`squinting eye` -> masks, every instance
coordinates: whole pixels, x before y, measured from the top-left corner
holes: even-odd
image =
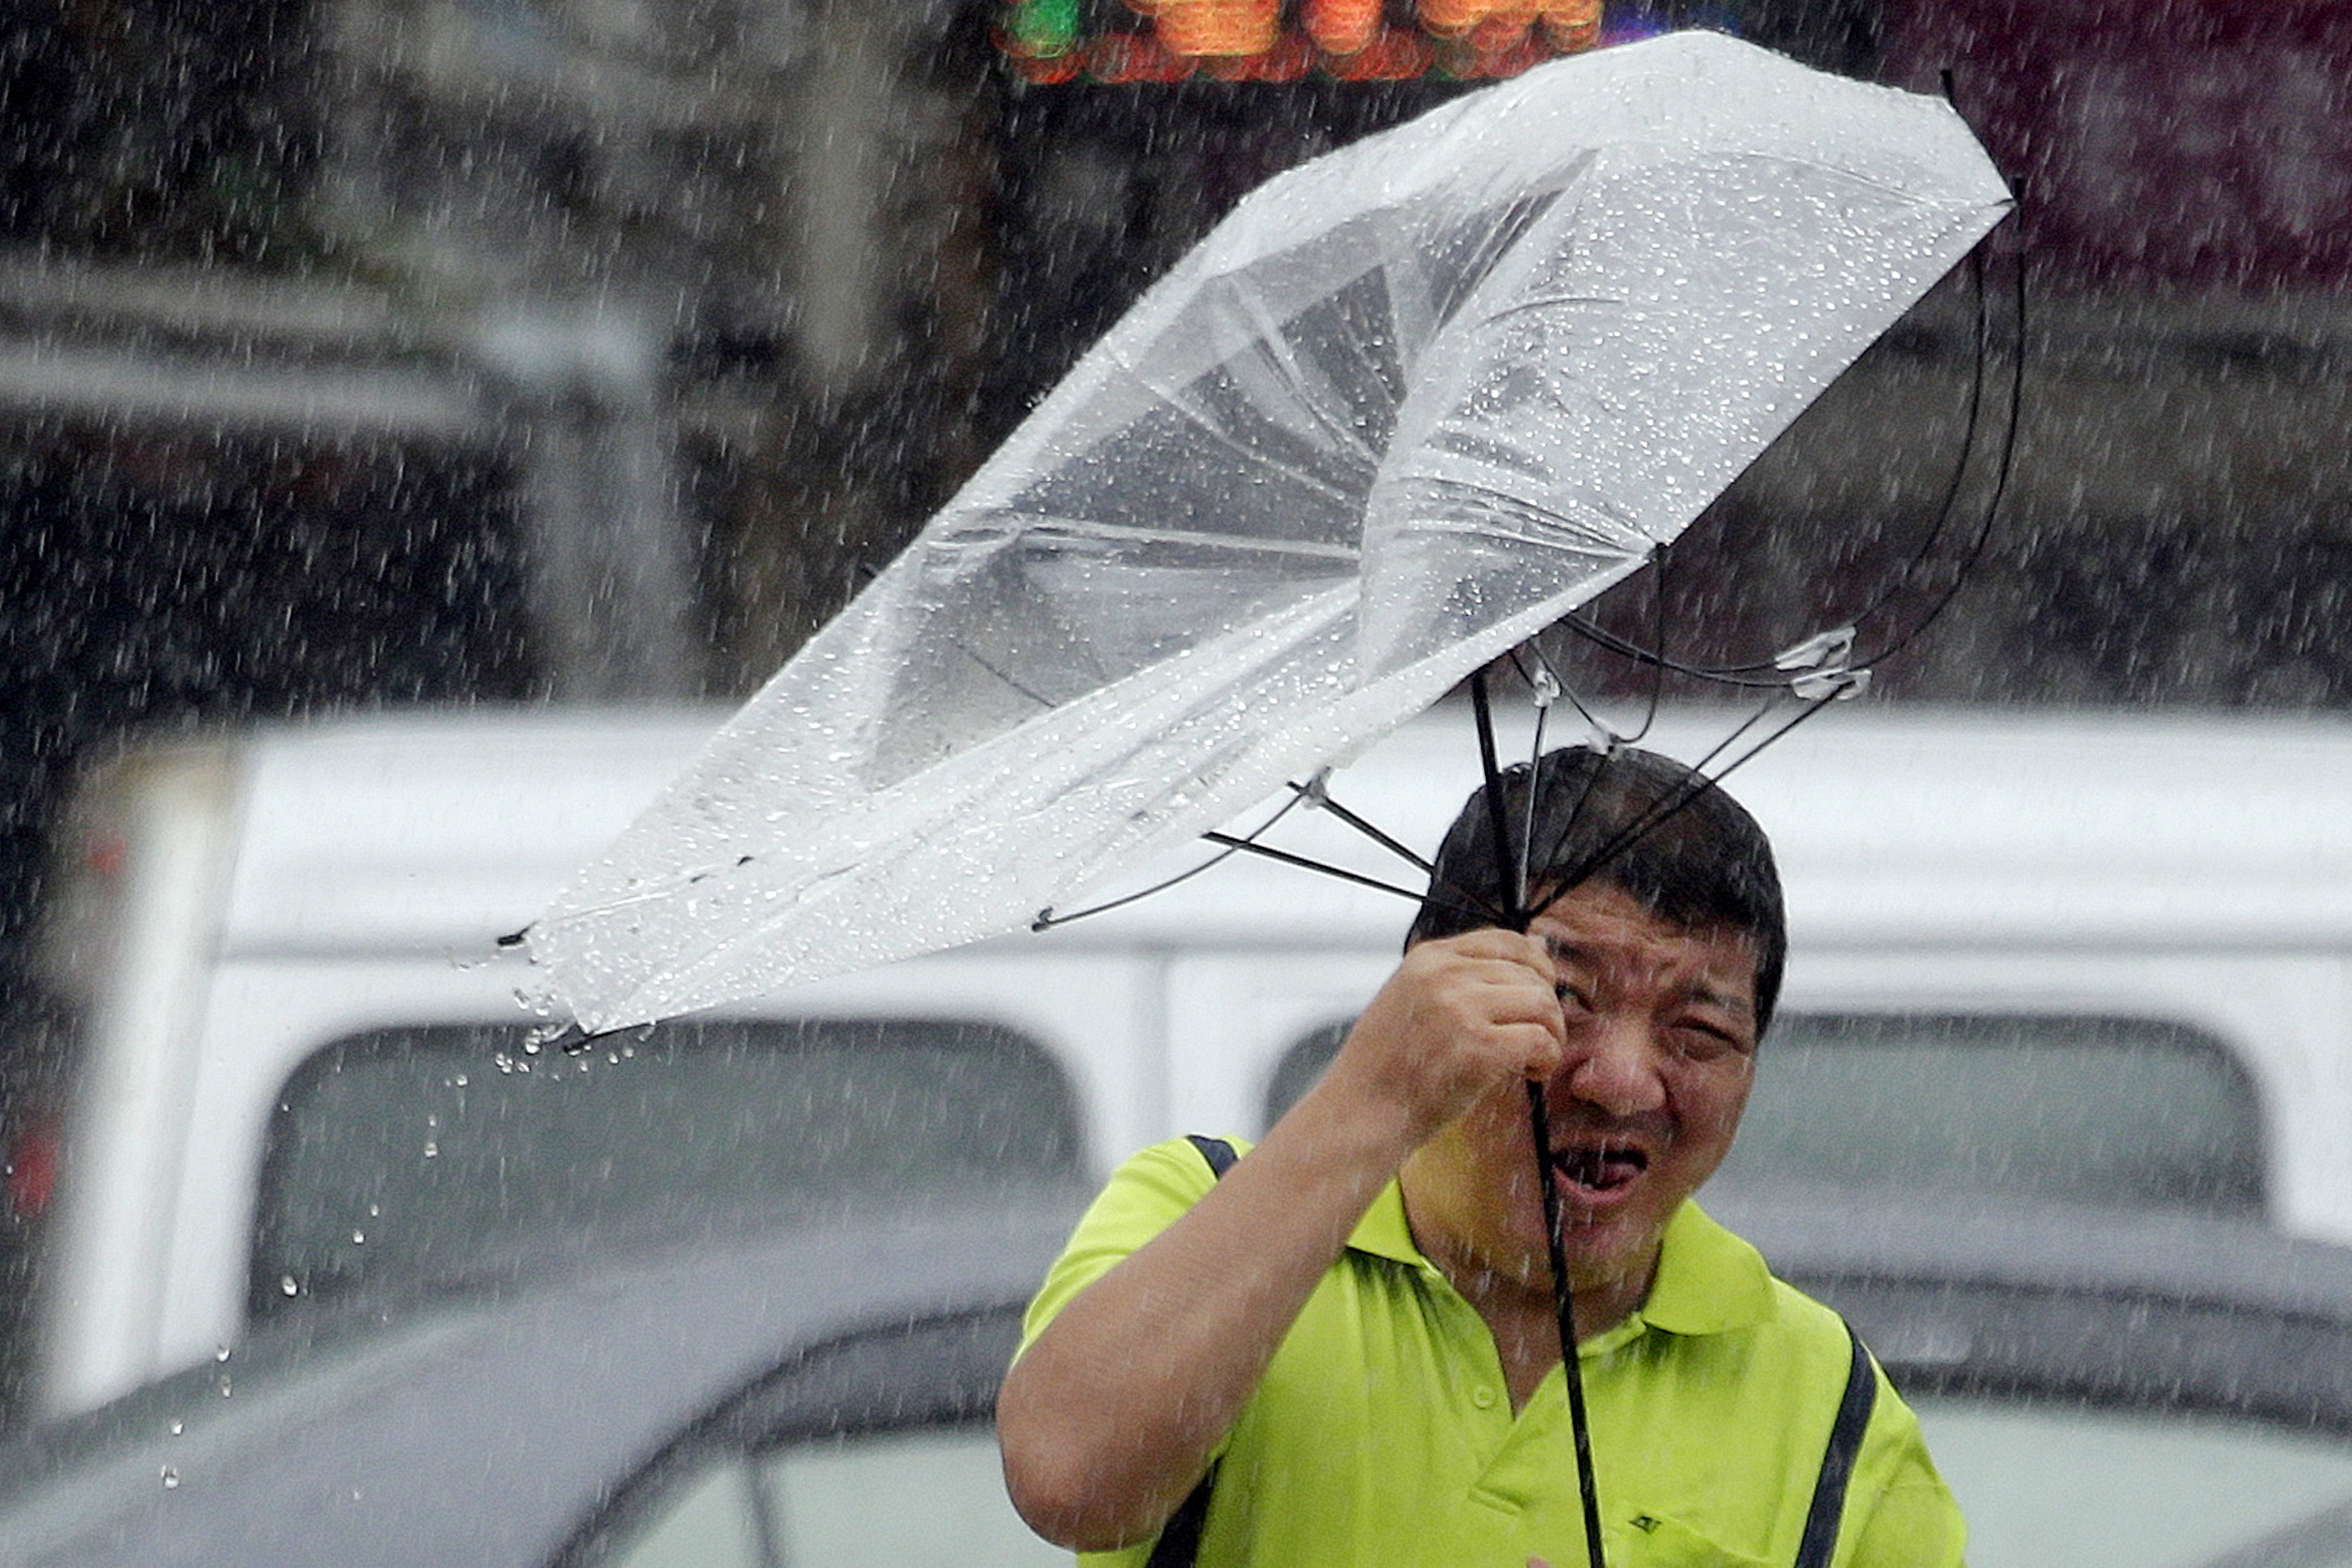
[[[1745,1050],[1744,1043],[1733,1035],[1709,1025],[1700,1024],[1685,1024],[1675,1030],[1678,1047],[1684,1055],[1695,1058],[1713,1058]]]

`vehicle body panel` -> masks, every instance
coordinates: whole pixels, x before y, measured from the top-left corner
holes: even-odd
[[[45,967],[80,1015],[65,1170],[46,1241],[35,1399],[49,1413],[80,1408],[241,1336],[255,1184],[278,1089],[304,1058],[341,1035],[405,1023],[528,1021],[529,966],[500,946],[655,790],[717,721],[717,713],[471,710],[266,728],[131,755],[91,782],[79,822],[101,821],[126,844],[120,877],[70,876]],[[1840,709],[1807,723],[1727,782],[1775,837],[1789,890],[1792,954],[1782,1010],[2145,1018],[2194,1025],[2221,1040],[2251,1076],[2263,1112],[2270,1215],[2295,1233],[2352,1240],[2352,726],[2323,721]],[[1270,1080],[1302,1037],[1349,1018],[1391,966],[1411,908],[1399,898],[1240,855],[1148,899],[1075,922],[797,989],[743,1009],[747,1016],[940,1018],[1006,1026],[1050,1049],[1077,1093],[1092,1169],[1175,1131],[1257,1132]],[[1411,845],[1431,846],[1479,776],[1467,716],[1440,710],[1333,774],[1332,795]],[[1418,877],[1323,814],[1293,811],[1276,840],[1408,886]],[[1651,743],[1687,758],[1705,754],[1743,715],[1685,710],[1664,715]],[[1507,756],[1528,747],[1524,719],[1504,728]],[[1139,887],[1200,856],[1106,890]]]

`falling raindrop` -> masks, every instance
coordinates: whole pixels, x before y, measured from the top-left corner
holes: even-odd
[[[290,1298],[299,1294],[299,1283],[292,1275],[281,1277],[280,1285],[281,1294]]]
[[[161,1479],[163,1487],[166,1489],[176,1489],[180,1485],[180,1477],[175,1468],[165,1464],[161,1470]]]

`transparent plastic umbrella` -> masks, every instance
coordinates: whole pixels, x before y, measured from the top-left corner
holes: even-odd
[[[1252,195],[1110,331],[899,558],[725,725],[679,779],[529,931],[551,1004],[596,1033],[1026,927],[1040,909],[1067,903],[1377,739],[1474,671],[1633,572],[1689,523],[1827,384],[2000,218],[2009,193],[1961,121],[1940,100],[1822,74],[1723,36],[1687,32],[1552,63],[1286,173]]]

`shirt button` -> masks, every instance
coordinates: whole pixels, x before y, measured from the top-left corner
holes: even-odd
[[[1471,1394],[1473,1404],[1481,1410],[1491,1408],[1495,1405],[1496,1397],[1495,1390],[1487,1385],[1477,1385],[1473,1388]]]

